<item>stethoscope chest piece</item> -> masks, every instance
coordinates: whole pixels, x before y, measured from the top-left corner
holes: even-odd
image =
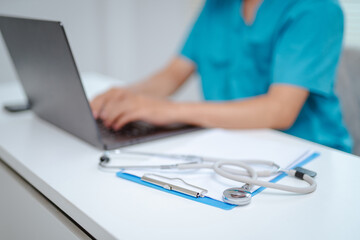
[[[232,188],[226,189],[223,193],[223,201],[230,204],[237,205],[241,206],[249,204],[251,201],[251,197],[252,199],[251,193],[243,188],[237,187]]]

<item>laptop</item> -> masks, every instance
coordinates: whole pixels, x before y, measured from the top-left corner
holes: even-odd
[[[116,132],[104,127],[101,122],[94,119],[83,87],[79,73],[68,42],[62,23],[55,21],[49,21],[0,16],[0,30],[17,72],[20,81],[25,91],[33,112],[39,117],[83,140],[101,149],[108,150],[189,132],[199,129],[193,126],[185,125],[172,125],[161,127],[157,127],[141,121],[129,123]]]

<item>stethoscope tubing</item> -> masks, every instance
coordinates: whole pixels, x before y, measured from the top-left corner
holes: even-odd
[[[315,191],[317,186],[315,180],[311,177],[307,175],[303,175],[302,179],[310,185],[307,187],[295,187],[287,185],[260,180],[258,178],[260,173],[262,177],[268,177],[274,175],[274,172],[270,171],[255,171],[253,167],[251,167],[249,163],[262,164],[272,166],[278,166],[274,163],[269,161],[257,160],[247,161],[217,161],[212,164],[193,164],[191,167],[191,164],[179,164],[177,169],[197,169],[208,168],[212,169],[219,175],[225,178],[244,183],[254,186],[254,185],[269,188],[290,192],[302,194],[307,194]],[[292,170],[278,169],[277,174],[282,172],[292,177],[295,177],[296,170]],[[225,168],[225,166],[233,166],[240,167],[247,170],[245,175],[244,171],[240,171],[236,169],[230,168]]]
[[[288,170],[282,169],[276,164],[274,162],[261,160],[243,160],[239,161],[229,160],[218,160],[207,158],[200,163],[194,163],[194,162],[178,164],[160,165],[145,165],[111,166],[107,165],[107,162],[100,161],[99,166],[103,168],[118,169],[126,170],[129,169],[137,170],[135,169],[178,169],[182,170],[191,169],[212,169],[219,175],[225,178],[251,185],[250,189],[253,185],[301,194],[307,194],[315,191],[317,186],[315,180],[311,177],[303,173],[301,180],[303,180],[310,185],[306,187],[295,187],[287,185],[260,180],[257,177],[268,177],[282,172],[292,177],[296,177],[296,170]],[[276,167],[276,171],[265,170],[263,171],[256,171],[250,164],[267,165],[272,167]],[[238,168],[246,169],[246,171],[240,170]],[[232,169],[228,166],[237,167]],[[210,162],[206,164],[204,161]]]

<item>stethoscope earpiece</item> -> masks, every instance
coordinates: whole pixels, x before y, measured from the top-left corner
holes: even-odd
[[[100,158],[100,163],[104,163],[105,164],[110,162],[110,158],[106,155],[102,155]]]

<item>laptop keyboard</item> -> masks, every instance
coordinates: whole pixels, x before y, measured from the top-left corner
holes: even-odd
[[[122,136],[123,137],[138,137],[151,134],[152,133],[157,129],[157,127],[148,123],[140,121],[132,122],[127,124],[120,129],[116,131],[112,129],[110,129],[103,125],[103,124],[101,120],[97,120],[97,124],[101,134],[110,135],[114,137]]]

